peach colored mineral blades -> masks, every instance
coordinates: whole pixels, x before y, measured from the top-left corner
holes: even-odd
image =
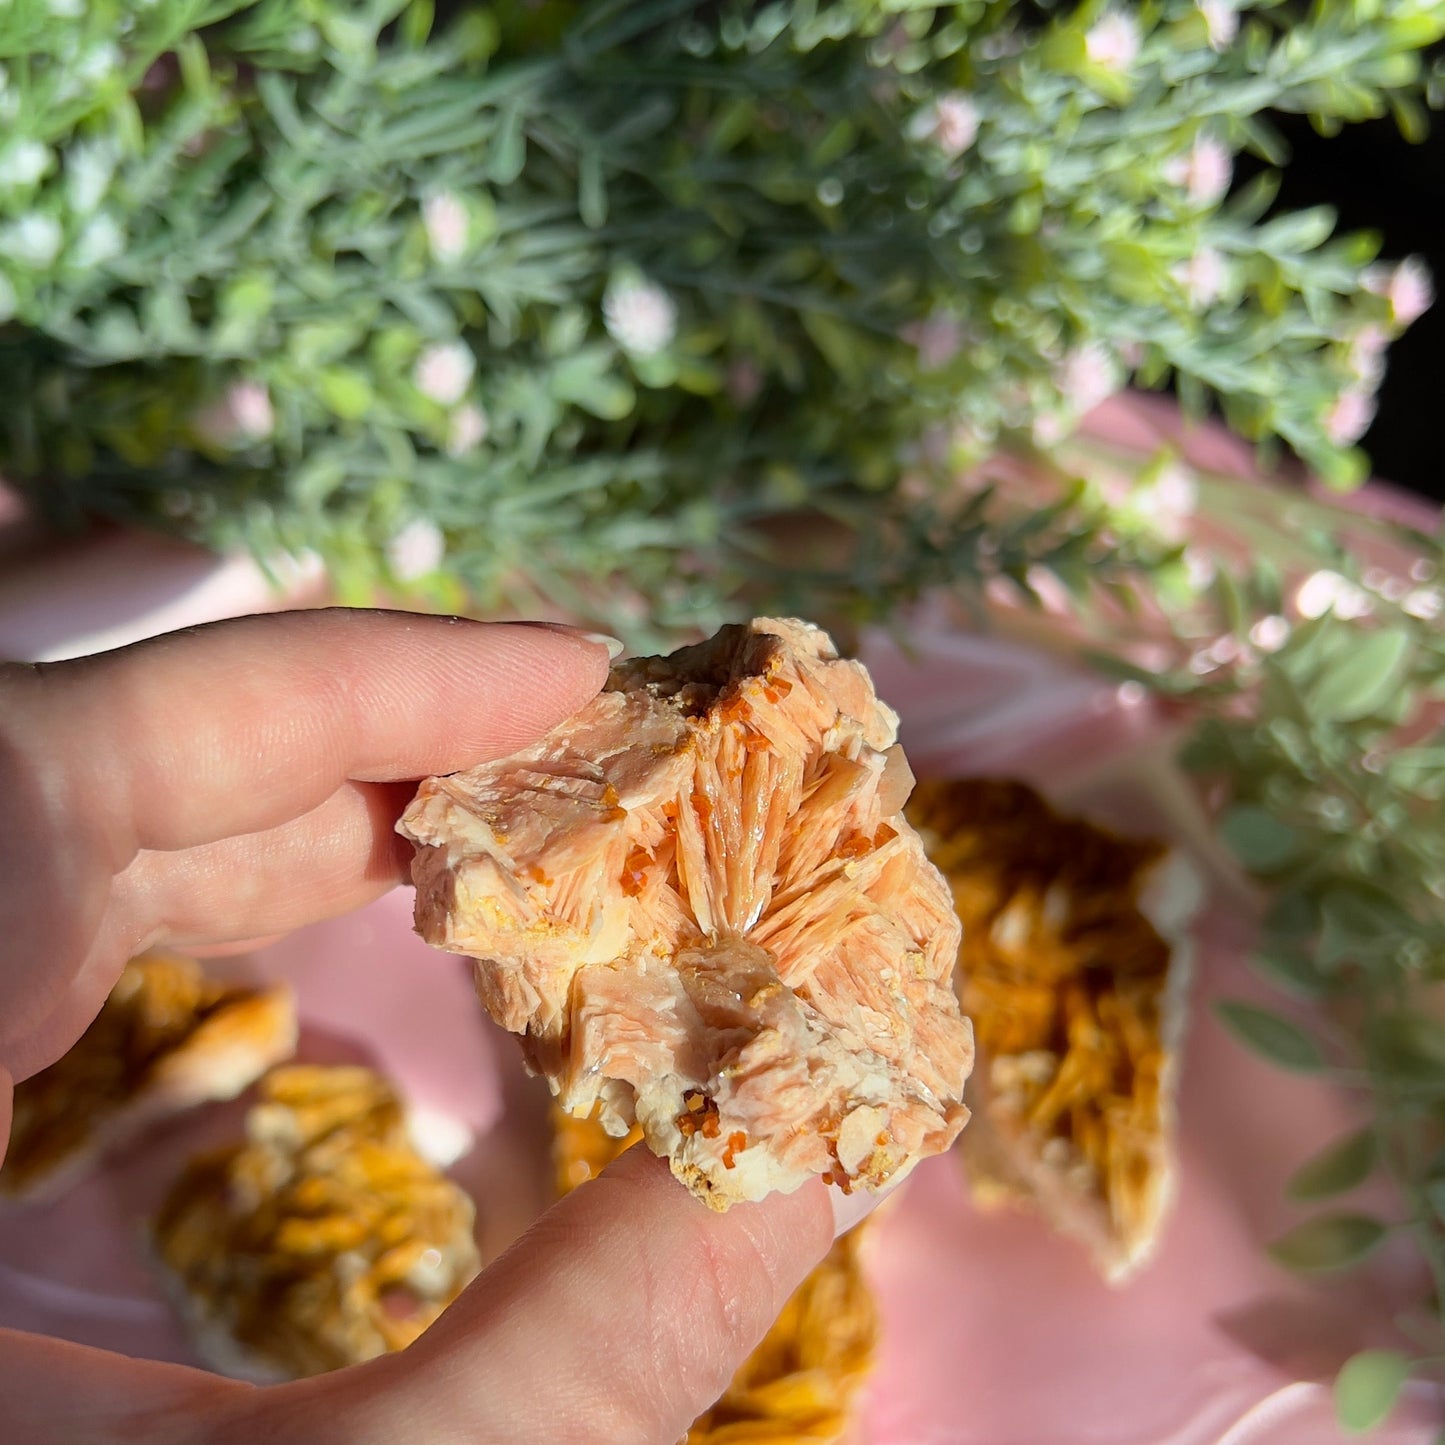
[[[236,1097],[272,1065],[292,1055],[297,1041],[297,1020],[291,991],[282,984],[265,990],[231,987],[207,978],[195,961],[174,955],[150,953],[129,963],[93,1024],[65,1056],[16,1088],[11,1142],[0,1175],[0,1193],[33,1200],[59,1193],[101,1157],[151,1124],[199,1104]]]
[[[408,1138],[403,1108],[387,1080],[363,1067],[296,1065],[274,1070],[262,1083],[259,1102],[247,1112],[244,1141],[197,1157],[176,1180],[154,1222],[154,1244],[199,1353],[216,1368],[245,1379],[278,1380],[318,1374],[404,1348],[455,1298],[479,1269],[472,1199],[418,1154]]]
[[[879,1336],[880,1316],[861,1263],[866,1222],[842,1237],[793,1294],[768,1333],[735,1374],[726,1391],[691,1427],[685,1445],[832,1445],[845,1439],[856,1424],[859,1393],[873,1366]],[[596,1175],[619,1154],[642,1139],[637,1126],[621,1139],[609,1136],[596,1119],[576,1119],[553,1106],[553,1152],[558,1194],[564,1194]]]
[[[431,944],[475,958],[478,993],[491,1016],[514,1033],[567,1112],[598,1117],[616,1135],[639,1123],[647,1143],[699,1197],[718,1209],[820,1176],[844,1190],[881,1187],[952,1143],[968,1116],[959,1099],[972,1061],[972,1034],[951,988],[960,929],[946,887],[901,812],[913,780],[896,741],[896,720],[859,664],[839,658],[826,634],[800,621],[761,619],[670,655],[617,664],[603,694],[533,747],[466,773],[424,781],[398,827],[416,843],[416,927]]]
[[[1058,1228],[1084,1241],[1108,1278],[1121,1279],[1149,1256],[1172,1198],[1174,1175],[1174,1099],[1187,963],[1177,896],[1191,884],[1161,844],[1120,838],[1083,821],[1059,816],[1030,787],[1005,780],[957,780],[920,784],[907,809],[931,856],[949,879],[963,931],[957,987],[977,1030],[980,1066],[971,1085],[976,1120],[965,1141],[971,1188],[981,1202],[1030,1201]]]

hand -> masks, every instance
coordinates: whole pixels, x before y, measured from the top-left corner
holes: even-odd
[[[405,879],[410,851],[392,828],[418,777],[465,768],[524,746],[592,698],[606,676],[605,648],[571,631],[356,610],[242,618],[58,666],[0,668],[0,784],[9,814],[0,836],[0,914],[7,955],[0,977],[0,1141],[8,1137],[12,1085],[56,1060],[85,1030],[130,957],[152,945],[186,948],[253,943],[362,904]],[[696,1202],[654,1158],[636,1149],[550,1211],[406,1352],[309,1381],[260,1389],[183,1367],[143,1362],[41,1337],[0,1330],[0,1389],[9,1437],[35,1445],[133,1441],[251,1445],[566,1441],[584,1445],[672,1445],[709,1404],[834,1237],[834,1219],[822,1185],[715,1215]]]

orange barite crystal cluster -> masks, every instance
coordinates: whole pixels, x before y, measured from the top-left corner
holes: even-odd
[[[821,1176],[842,1188],[882,1186],[953,1142],[968,1115],[958,1100],[972,1061],[972,1037],[950,985],[960,934],[947,889],[901,812],[913,780],[896,741],[896,716],[877,699],[865,669],[838,656],[825,633],[798,621],[761,619],[670,655],[618,664],[603,694],[536,745],[499,762],[424,783],[399,826],[416,844],[417,929],[432,944],[475,958],[478,993],[491,1016],[514,1033],[567,1112],[597,1117],[614,1136],[639,1123],[646,1142],[700,1198],[719,1209]]]

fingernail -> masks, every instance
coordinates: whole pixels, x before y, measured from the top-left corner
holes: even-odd
[[[616,660],[626,648],[622,640],[608,634],[597,632],[583,632],[577,634],[582,640],[603,646],[607,649],[609,660]]]
[[[543,629],[567,634],[585,642],[605,647],[610,660],[615,660],[625,649],[625,644],[620,639],[601,632],[584,631],[574,626],[560,622],[527,620],[515,622],[510,625]]]
[[[834,1239],[839,1238],[858,1224],[875,1210],[893,1191],[898,1186],[892,1185],[876,1192],[859,1187],[847,1196],[835,1186],[829,1185],[829,1196],[834,1218]]]

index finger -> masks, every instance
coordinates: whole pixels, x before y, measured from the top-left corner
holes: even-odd
[[[80,660],[12,673],[5,691],[9,731],[33,744],[36,765],[65,799],[84,803],[83,816],[104,821],[119,866],[139,849],[175,850],[274,827],[317,807],[346,780],[400,780],[460,769],[516,750],[589,701],[606,678],[607,647],[583,634],[551,628],[357,609],[332,609],[256,616],[212,624]]]

